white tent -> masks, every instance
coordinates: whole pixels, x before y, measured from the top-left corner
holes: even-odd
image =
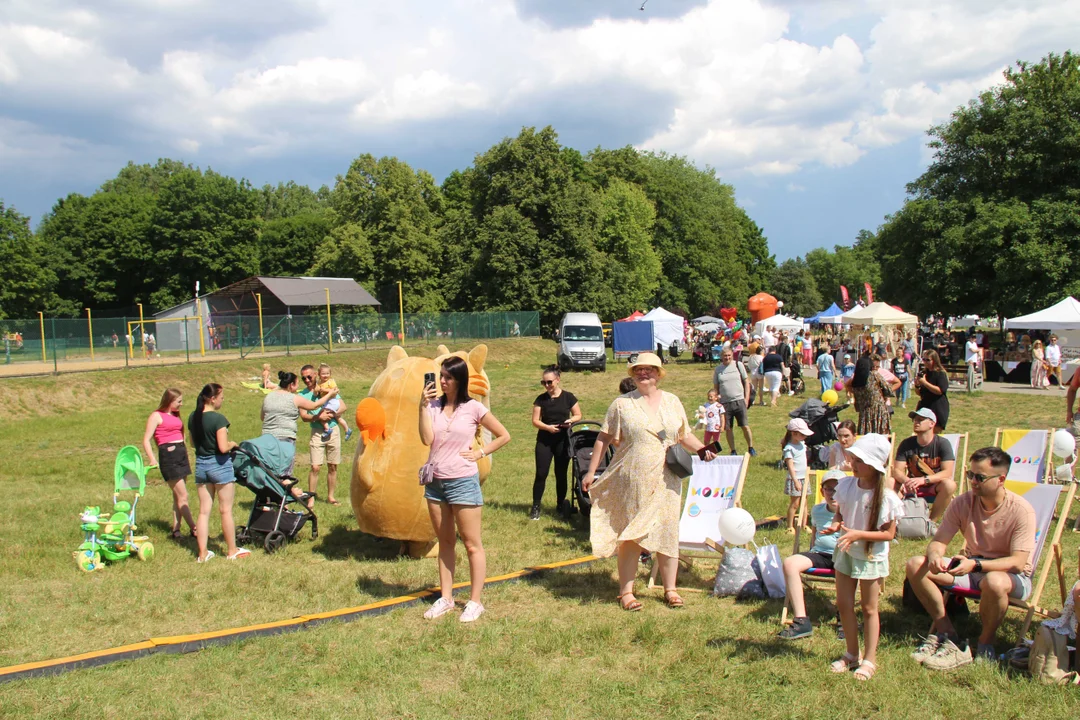
[[[803,322],[801,318],[794,318],[782,315],[775,315],[757,322],[754,327],[754,334],[759,335],[764,335],[764,331],[766,327],[770,327],[777,331],[781,330],[788,331],[801,331],[803,328]]]
[[[897,309],[883,302],[874,302],[864,308],[856,309],[846,313],[841,317],[844,324],[867,326],[875,326],[918,325],[918,320],[917,316]]]
[[[651,321],[653,325],[654,343],[660,344],[666,349],[673,342],[684,343],[684,322],[683,318],[660,307],[653,309],[637,320]]]
[[[1005,320],[1005,329],[1038,330],[1048,330],[1063,331],[1080,329],[1080,302],[1070,296],[1050,307],[1031,314]]]

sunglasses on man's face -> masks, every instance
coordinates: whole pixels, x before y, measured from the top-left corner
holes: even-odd
[[[313,375],[302,375],[302,379],[306,382],[309,382],[314,380],[315,379]]]
[[[1001,474],[985,475],[968,470],[965,473],[966,479],[971,482],[983,483],[988,480],[1005,476]]]

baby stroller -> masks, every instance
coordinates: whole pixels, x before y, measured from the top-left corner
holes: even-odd
[[[708,347],[705,342],[700,341],[696,343],[693,352],[693,360],[696,362],[707,362],[708,358]]]
[[[582,420],[572,423],[568,432],[568,450],[571,462],[572,479],[571,502],[584,517],[588,518],[591,508],[591,501],[587,492],[582,489],[582,483],[592,459],[594,445],[600,432],[601,423],[588,420]],[[614,453],[614,449],[609,447],[607,455],[599,464],[596,471],[597,477],[604,472]]]
[[[238,483],[251,490],[256,495],[247,526],[238,526],[236,533],[237,544],[246,544],[261,541],[267,553],[272,553],[294,540],[306,521],[311,520],[311,538],[318,537],[317,518],[313,511],[304,506],[301,511],[290,510],[288,506],[314,496],[304,493],[297,499],[289,491],[298,481],[284,472],[288,464],[287,450],[292,450],[271,435],[265,434],[257,438],[241,442],[233,458],[234,474]]]
[[[711,345],[710,352],[710,359],[714,362],[718,363],[720,361],[723,348],[721,343],[715,343]]]
[[[790,366],[789,386],[792,393],[801,394],[805,391],[805,383],[802,376],[801,365],[794,357]]]
[[[816,398],[810,398],[797,408],[789,413],[789,417],[803,419],[814,433],[805,441],[807,448],[807,456],[810,462],[810,469],[827,469],[827,461],[822,459],[823,451],[830,444],[837,441],[836,426],[838,422],[837,416],[846,406],[830,406]]]

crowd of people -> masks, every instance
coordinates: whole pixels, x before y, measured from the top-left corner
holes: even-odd
[[[776,404],[783,383],[790,394],[793,365],[814,364],[824,392],[842,390],[859,417],[837,422],[835,443],[822,452],[829,469],[822,478],[823,501],[809,510],[810,550],[788,557],[782,565],[795,621],[779,635],[792,641],[812,634],[800,577],[809,569],[834,570],[844,653],[829,669],[869,681],[877,671],[880,592],[890,569],[889,549],[908,496],[932,500],[931,519],[940,524],[925,554],[905,561],[905,574],[915,596],[934,622],[933,631],[912,655],[927,668],[945,670],[993,655],[993,642],[1009,598],[1025,599],[1030,595],[1035,528],[1034,508],[1004,486],[1011,459],[998,448],[983,448],[970,455],[969,492],[958,494],[954,446],[943,436],[949,418],[948,377],[934,348],[917,355],[910,334],[882,347],[867,339],[823,338],[793,337],[767,331],[768,337],[753,337],[739,359],[733,347],[723,346],[700,416],[705,438],[696,437],[680,398],[661,388],[668,369],[654,352],[633,355],[616,397],[608,408],[580,486],[591,500],[590,541],[596,557],[617,557],[618,603],[627,612],[644,609],[634,589],[641,556],[655,558],[667,606],[678,609],[685,604],[677,589],[682,478],[668,458],[676,446],[709,462],[725,449],[738,453],[734,427],[740,426],[748,455],[757,456],[748,416],[755,394]],[[459,620],[469,623],[481,616],[486,563],[481,527],[483,499],[477,462],[510,442],[510,434],[485,405],[469,397],[467,363],[453,356],[441,363],[436,381],[426,384],[420,400],[417,433],[431,453],[421,473],[429,514],[439,542],[438,566],[440,597],[424,614],[430,620],[454,611],[455,544],[460,536],[468,558],[471,592]],[[200,564],[215,557],[208,545],[211,511],[216,501],[229,560],[250,554],[235,543],[232,452],[235,448],[223,410],[224,389],[213,382],[202,389],[186,424],[181,420],[182,393],[169,388],[147,421],[143,448],[152,461],[155,441],[160,469],[173,494],[173,538],[196,537]],[[265,395],[261,410],[262,430],[295,452],[299,420],[310,425],[308,489],[293,493],[311,507],[322,466],[328,465],[327,500],[334,504],[345,408],[328,367],[303,366],[299,375],[279,371],[277,384]],[[541,373],[542,392],[533,401],[531,421],[537,432],[530,520],[539,519],[550,471],[555,470],[555,512],[570,515],[568,432],[583,417],[578,397],[563,387],[560,369],[549,365]],[[781,447],[787,528],[795,534],[800,499],[816,494],[809,481],[811,427],[800,418],[787,421]],[[964,643],[944,610],[939,587],[980,589],[981,634],[974,650]],[[912,432],[891,452],[897,407],[905,409],[908,389],[919,395],[917,406],[908,413]],[[194,476],[199,499],[197,520],[192,516],[184,481],[192,473],[185,444],[185,426],[195,450]],[[1073,410],[1078,381],[1073,377],[1068,398],[1068,420],[1075,433],[1080,422]],[[966,555],[947,556],[948,543],[958,533],[965,537]],[[491,435],[485,445],[473,446],[481,427]],[[860,597],[862,624],[855,617],[856,590]],[[614,449],[604,472],[597,472],[610,447]]]

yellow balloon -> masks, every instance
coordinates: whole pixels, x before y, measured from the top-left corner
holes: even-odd
[[[820,400],[830,406],[835,405],[839,398],[837,392],[832,389],[828,389],[822,393]]]

